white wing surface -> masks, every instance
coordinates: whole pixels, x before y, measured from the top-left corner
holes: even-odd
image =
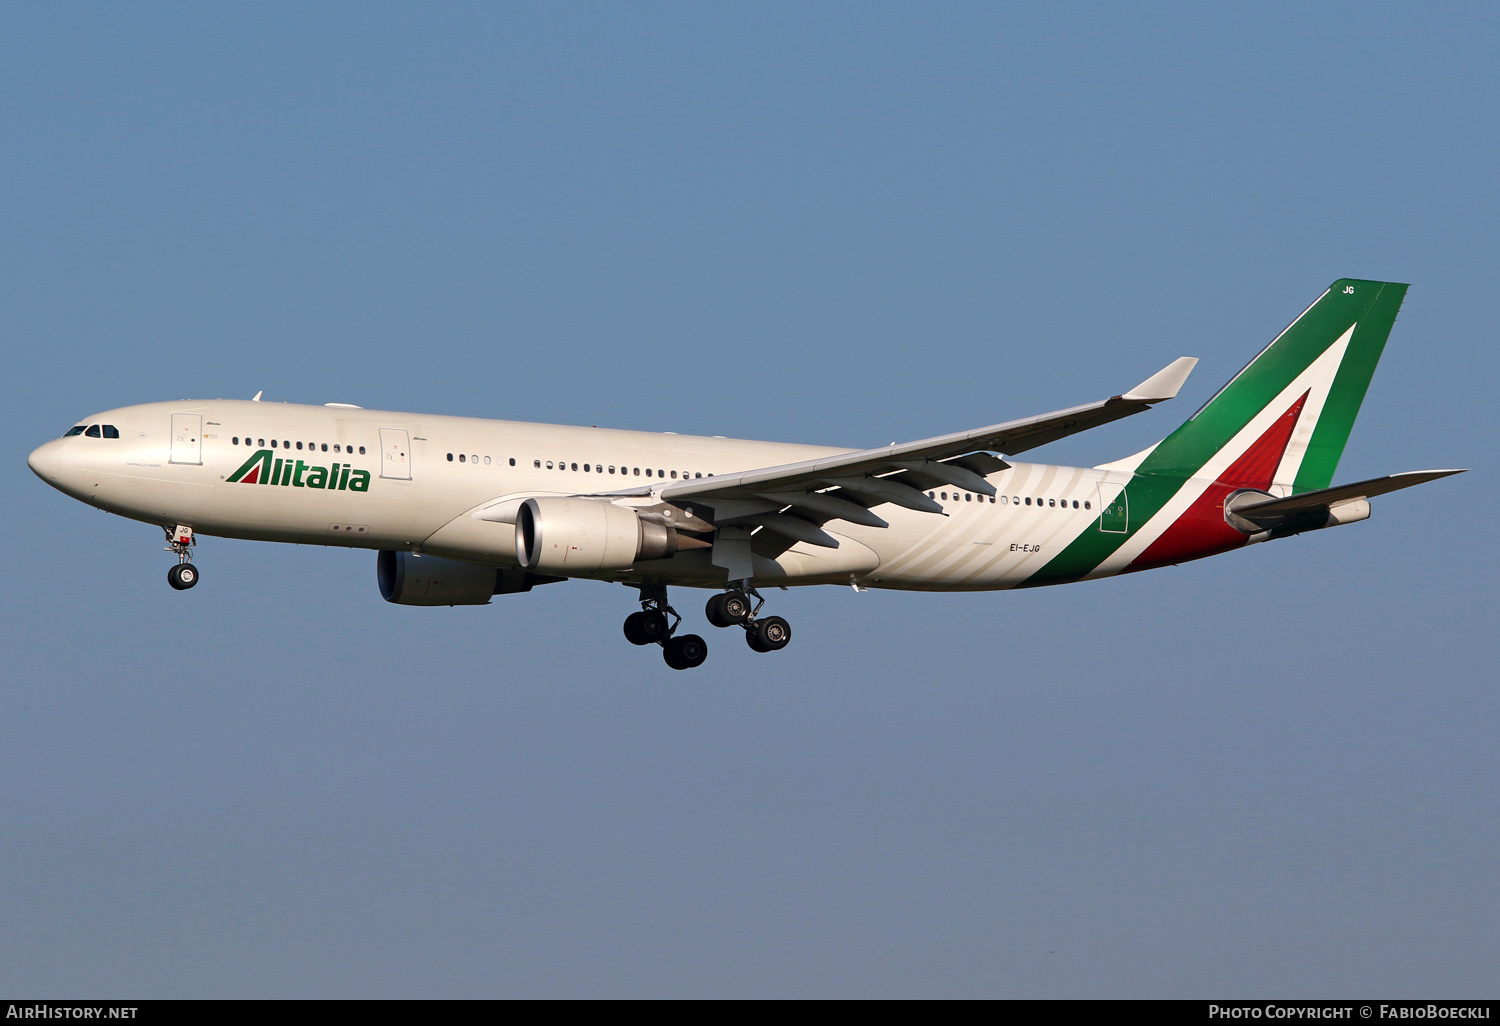
[[[688,502],[711,507],[713,523],[758,526],[792,539],[836,548],[838,541],[816,528],[837,518],[872,527],[888,526],[871,508],[887,502],[922,512],[941,513],[943,508],[925,494],[931,487],[948,486],[991,496],[996,490],[984,477],[1008,466],[994,454],[1011,455],[1145,410],[1176,395],[1197,361],[1183,356],[1128,392],[1100,401],[1047,414],[926,439],[709,478],[677,481],[654,493],[663,501],[674,504]]]

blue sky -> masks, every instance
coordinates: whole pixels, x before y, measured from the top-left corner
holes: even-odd
[[[1493,439],[1497,19],[1485,5],[857,5],[10,5],[0,12],[0,342],[5,358],[0,507],[12,539],[0,632],[0,991],[57,996],[1493,996],[1500,920]],[[676,675],[619,636],[631,592],[578,581],[476,608],[410,610],[380,601],[371,554],[204,539],[200,588],[171,592],[158,531],[68,501],[29,474],[24,455],[92,410],[178,397],[247,397],[865,446],[991,423],[1120,392],[1179,354],[1202,360],[1178,402],[1038,451],[1037,458],[1093,465],[1163,437],[1336,277],[1413,283],[1336,479],[1459,465],[1473,473],[1377,501],[1370,522],[1128,579],[1012,594],[949,596],[802,589],[773,599],[796,633],[787,651],[762,657],[717,631],[704,669]]]

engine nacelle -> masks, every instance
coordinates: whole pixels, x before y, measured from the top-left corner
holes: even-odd
[[[671,558],[677,551],[677,533],[673,527],[641,518],[636,511],[603,500],[568,497],[532,497],[521,504],[515,520],[517,558],[524,570],[563,574],[628,569],[640,561]]]
[[[536,584],[560,581],[561,577],[548,577],[407,552],[386,550],[379,553],[377,561],[377,579],[382,598],[391,603],[424,606],[442,606],[488,604],[492,595],[528,592]]]

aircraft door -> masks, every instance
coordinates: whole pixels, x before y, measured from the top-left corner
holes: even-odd
[[[383,478],[401,480],[411,480],[411,468],[410,449],[408,432],[402,429],[380,428],[379,432],[381,445],[381,471],[379,475]]]
[[[175,413],[171,415],[171,441],[169,462],[173,464],[201,465],[202,423],[202,416],[197,414]]]
[[[1128,500],[1127,489],[1117,483],[1102,482],[1097,486],[1100,506],[1099,529],[1105,533],[1128,533]]]

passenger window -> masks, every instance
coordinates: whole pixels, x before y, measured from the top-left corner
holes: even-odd
[[[516,467],[516,462],[515,458],[509,458],[509,466]]]
[[[458,456],[458,462],[463,463],[466,461],[465,454],[460,453]]]
[[[80,435],[85,431],[85,426],[79,425],[71,428],[63,437],[72,437]]]
[[[964,493],[964,501],[972,501],[972,493]]]
[[[85,432],[85,437],[96,438],[100,438],[100,429],[98,425],[90,425]]]
[[[362,444],[358,449],[359,454],[364,455],[366,451],[365,447]]]
[[[278,440],[272,438],[270,445],[272,449],[278,448]]]
[[[554,467],[553,461],[547,461],[546,465],[546,469],[550,470],[555,468]]]
[[[652,469],[648,467],[645,471],[645,476],[650,477],[652,476]]]
[[[1029,506],[1033,503],[1031,497],[1026,497],[1024,501],[1025,501],[1025,505]]]
[[[470,462],[476,464],[479,462],[479,458],[477,454],[470,454]]]
[[[579,465],[576,463],[571,463],[571,470],[575,472],[579,470]]]
[[[539,469],[541,468],[541,460],[534,460],[534,468]]]
[[[615,474],[615,466],[611,465],[607,469],[609,474]]]
[[[235,435],[232,439],[232,445],[239,445],[239,437]],[[248,439],[247,442],[248,445]]]
[[[448,452],[446,457],[448,462],[454,462],[454,453]]]
[[[640,476],[640,468],[636,467],[638,468],[633,468],[633,476]]]
[[[699,473],[695,473],[695,478],[701,478],[703,474]]]
[[[487,454],[484,458],[485,465],[490,465],[491,459]]]
[[[265,440],[262,438],[258,440],[258,447],[265,448],[266,444]]]
[[[1079,502],[1076,500],[1072,500],[1072,508],[1076,509],[1079,508]]]
[[[1086,511],[1091,509],[1091,504],[1088,500],[1083,503],[1083,507]]]
[[[295,446],[298,451],[301,451],[303,448],[303,444],[301,441],[297,441]]]
[[[990,496],[989,499],[990,504],[995,504],[996,502],[996,497],[994,496]]]
[[[327,443],[321,443],[321,452],[328,452],[329,448]]]
[[[676,479],[678,475],[676,471],[674,470],[670,472],[671,479]]]

